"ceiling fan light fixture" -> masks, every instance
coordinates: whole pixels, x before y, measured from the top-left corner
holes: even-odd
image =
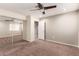
[[[45,11],[42,12],[44,16],[45,12]]]
[[[58,6],[55,5],[51,6],[53,5],[49,6],[44,6],[43,4],[39,3],[38,2],[36,8],[38,8],[34,10],[43,10],[42,13],[43,15],[47,13],[45,11],[49,9],[56,8]]]

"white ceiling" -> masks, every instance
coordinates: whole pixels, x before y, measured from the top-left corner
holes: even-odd
[[[25,16],[30,15],[32,15],[38,17],[44,17],[58,14],[67,12],[77,10],[78,8],[78,4],[76,3],[43,3],[44,6],[53,5],[57,5],[57,8],[52,9],[48,10],[46,10],[46,14],[44,15],[43,16],[41,12],[43,11],[41,10],[33,11],[29,11],[36,8],[34,7],[38,4],[34,3],[0,3],[0,9],[3,9],[14,12],[25,15]]]
[[[35,6],[35,4],[33,3],[0,3],[0,9],[4,9],[10,11],[15,12],[26,15],[27,14],[27,10],[28,10]]]

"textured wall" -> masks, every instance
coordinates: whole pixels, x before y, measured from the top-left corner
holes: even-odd
[[[77,32],[78,28],[77,25],[78,27],[78,16],[77,18],[78,14],[77,12],[69,12],[71,13],[67,13],[59,15],[53,16],[47,18],[45,18],[49,20],[46,20],[46,36],[47,40],[51,40],[59,42],[73,45],[78,46],[78,30]]]

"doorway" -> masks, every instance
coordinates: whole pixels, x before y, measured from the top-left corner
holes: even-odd
[[[35,39],[38,39],[38,21],[36,21],[34,22],[35,32]]]
[[[46,40],[46,24],[45,20],[40,20],[39,23],[38,33],[39,32],[38,38],[42,40]]]

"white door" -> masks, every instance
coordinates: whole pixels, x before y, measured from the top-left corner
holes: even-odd
[[[41,20],[40,22],[39,20],[38,32],[38,38],[44,40],[45,38],[45,20]]]

